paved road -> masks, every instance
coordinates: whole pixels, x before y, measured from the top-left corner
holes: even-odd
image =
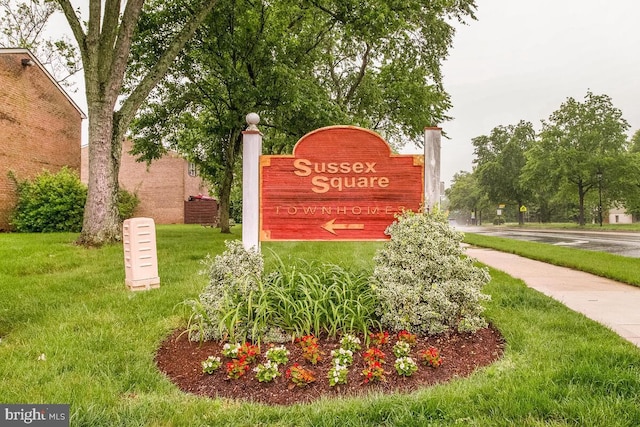
[[[456,229],[465,232],[476,233],[528,241],[532,241],[595,251],[606,252],[629,257],[640,258],[640,233],[626,232],[573,231],[567,230],[522,230],[510,228],[488,227],[464,227],[456,226]]]

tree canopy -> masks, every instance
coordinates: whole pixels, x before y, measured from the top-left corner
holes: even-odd
[[[227,230],[229,198],[241,146],[241,132],[245,127],[244,116],[253,111],[260,114],[266,153],[288,153],[298,139],[313,129],[330,124],[356,124],[378,131],[387,139],[399,145],[422,134],[424,127],[444,121],[451,102],[442,85],[440,67],[451,45],[454,31],[451,20],[473,18],[474,1],[442,2],[370,0],[364,8],[360,1],[350,0],[265,1],[221,0],[216,9],[201,28],[144,107],[133,129],[136,140],[136,152],[145,160],[156,159],[169,145],[198,163],[202,173],[216,185],[221,205],[221,223],[223,231]],[[135,58],[136,71],[145,71],[154,61],[154,53],[163,42],[161,30],[170,19],[158,13],[149,13],[141,25]]]
[[[490,199],[502,203],[514,203],[519,208],[530,198],[532,191],[522,178],[524,168],[526,164],[525,154],[535,141],[535,132],[530,122],[520,121],[517,125],[499,126],[493,129],[490,134],[477,137],[471,140],[475,150],[475,162],[477,166],[477,173],[481,184],[488,194]],[[523,223],[523,216],[519,214],[519,223]]]
[[[472,212],[474,221],[477,225],[481,223],[483,211],[488,212],[490,208],[489,203],[489,199],[483,188],[479,185],[478,176],[475,170],[473,173],[464,171],[460,171],[454,175],[452,186],[446,190],[446,195],[449,202],[449,208],[457,219],[464,222],[469,219],[463,212]]]
[[[588,90],[583,103],[570,97],[543,123],[539,141],[530,151],[528,159],[532,170],[543,169],[546,177],[561,187],[567,186],[573,189],[578,201],[578,224],[585,225],[585,196],[592,190],[602,185],[602,178],[611,183],[620,178],[620,168],[618,167],[627,148],[627,139],[626,132],[629,126],[619,109],[613,106],[611,98],[606,95],[596,95]]]

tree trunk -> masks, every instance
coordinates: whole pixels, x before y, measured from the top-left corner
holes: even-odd
[[[220,206],[219,215],[219,225],[222,233],[231,233],[229,221],[230,217],[230,197],[233,180],[233,171],[230,169],[226,169],[219,189]]]
[[[230,200],[234,177],[234,170],[238,153],[242,143],[241,130],[233,130],[227,145],[226,161],[220,185],[219,193],[220,213],[219,225],[221,229],[221,233],[231,233],[229,224],[230,212]]]
[[[91,144],[88,150],[89,156],[88,160],[89,174],[87,201],[85,206],[83,227],[77,243],[87,246],[100,246],[108,242],[113,242],[121,240],[121,224],[119,218],[117,202],[119,184],[118,177],[121,153],[121,142],[113,142],[113,113],[110,108],[104,108],[100,111],[93,108],[89,113],[89,140]]]
[[[165,50],[157,59],[155,64],[121,103],[120,111],[115,111],[116,102],[121,92],[134,32],[145,0],[129,0],[124,2],[124,11],[119,7],[120,2],[105,2],[98,0],[90,0],[88,20],[81,23],[78,15],[70,0],[56,0],[61,7],[73,33],[81,53],[85,78],[86,94],[89,113],[89,176],[87,200],[85,207],[83,227],[78,243],[88,246],[97,246],[121,240],[121,232],[117,206],[118,178],[123,137],[136,112],[142,103],[173,63],[176,57],[213,8],[216,2],[206,0],[194,6],[193,15],[168,43]]]
[[[585,225],[584,199],[585,200],[586,191],[584,191],[584,187],[581,182],[578,183],[579,201],[579,218],[578,218],[580,227]]]

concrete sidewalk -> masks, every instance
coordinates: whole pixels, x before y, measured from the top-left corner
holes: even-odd
[[[467,247],[465,252],[468,256],[476,259],[480,262],[522,280],[529,286],[561,302],[571,309],[580,313],[610,328],[624,338],[640,347],[640,287],[631,286],[590,274],[541,262],[510,254],[483,248]]]

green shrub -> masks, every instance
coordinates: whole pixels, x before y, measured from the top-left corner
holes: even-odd
[[[506,221],[505,220],[502,216],[496,216],[498,217],[494,217],[493,224],[494,225],[501,225],[505,224]]]
[[[209,284],[200,295],[199,300],[186,302],[193,308],[193,314],[189,325],[190,338],[196,340],[218,340],[230,337],[234,340],[236,335],[242,335],[249,328],[248,303],[261,285],[260,281],[263,273],[264,261],[261,254],[253,250],[247,251],[239,240],[229,240],[225,242],[227,250],[213,259],[209,257],[204,261],[210,278]]]
[[[246,251],[240,241],[229,241],[223,254],[206,261],[211,279],[198,300],[186,302],[193,310],[189,325],[190,338],[195,340],[226,339],[235,340],[250,339],[256,342],[284,342],[294,336],[326,334],[332,336],[346,332],[366,333],[371,327],[380,327],[375,317],[377,302],[369,283],[370,274],[365,272],[350,272],[337,265],[307,263],[300,259],[285,263],[278,259],[275,271],[265,275],[263,271],[263,257],[255,251]]]
[[[227,248],[224,253],[206,261],[210,282],[198,299],[186,302],[193,308],[188,330],[191,339],[241,341],[247,339],[257,342],[281,342],[296,336],[325,334],[332,337],[347,333],[361,333],[367,336],[370,330],[384,328],[394,331],[407,330],[422,334],[436,334],[452,329],[471,332],[487,325],[481,315],[483,308],[481,302],[490,298],[479,291],[489,280],[488,271],[474,266],[472,260],[464,257],[460,245],[463,236],[449,227],[447,219],[441,213],[425,214],[404,213],[387,231],[392,239],[375,255],[375,272],[350,271],[334,264],[309,263],[303,260],[283,261],[276,256],[274,271],[264,274],[264,260],[259,252],[245,250],[241,242],[236,240],[226,242]]]
[[[118,194],[118,205],[119,217],[121,222],[129,218],[133,217],[135,210],[140,203],[139,199],[135,193],[131,193],[124,189],[120,187]]]
[[[32,180],[19,181],[11,174],[17,186],[18,200],[11,221],[16,230],[20,232],[77,232],[81,230],[82,226],[84,206],[86,201],[87,193],[86,187],[82,184],[77,173],[64,166],[59,172],[55,174],[45,170],[38,176]]]
[[[56,232],[60,231],[73,232],[79,232],[82,228],[84,209],[87,196],[87,188],[80,180],[76,171],[64,166],[58,173],[54,174],[46,170],[32,180],[18,181],[13,173],[9,173],[10,178],[17,184],[18,201],[11,220],[13,227],[19,232]],[[118,193],[118,207],[120,221],[131,218],[140,201],[136,194],[131,193],[124,189],[120,189]]]
[[[463,236],[450,227],[446,217],[438,211],[421,215],[410,212],[403,213],[386,231],[391,237],[383,249],[376,253],[372,282],[380,304],[377,310],[382,326],[395,331],[406,330],[422,334],[436,334],[452,329],[471,332],[486,326],[486,322],[481,316],[483,309],[481,302],[490,299],[479,290],[491,279],[487,271],[474,266],[471,259],[464,257],[460,244]]]

